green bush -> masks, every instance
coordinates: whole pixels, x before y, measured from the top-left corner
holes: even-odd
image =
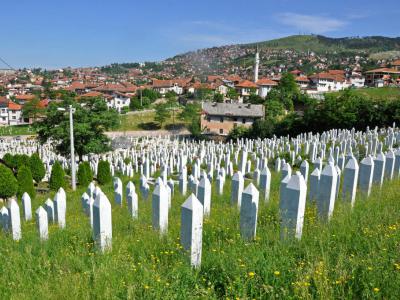
[[[64,187],[66,186],[65,179],[65,173],[60,163],[58,161],[53,165],[52,169],[49,184],[50,189],[57,191],[60,187],[66,188]]]
[[[17,154],[14,156],[16,163],[16,168],[18,169],[22,167],[23,166],[28,166],[29,168],[30,162],[30,157],[28,155],[24,154]]]
[[[3,156],[3,160],[6,166],[8,166],[10,168],[16,168],[16,161],[14,156],[9,153],[7,153]]]
[[[89,184],[93,179],[93,175],[91,170],[90,165],[88,162],[83,162],[80,164],[79,165],[77,174],[78,182],[81,186],[88,186]]]
[[[36,194],[35,188],[34,187],[32,175],[31,171],[29,167],[24,165],[24,166],[20,167],[18,171],[17,179],[18,183],[18,187],[17,198],[21,198],[24,192],[27,192],[31,198],[31,199],[35,198]]]
[[[0,164],[0,197],[4,199],[14,196],[16,194],[18,187],[17,179],[15,177],[11,169],[6,166],[2,164]]]
[[[42,161],[37,153],[34,153],[30,158],[30,171],[31,169],[32,176],[36,183],[40,183],[44,177],[45,175],[45,169],[44,165]]]
[[[110,165],[108,161],[100,161],[98,164],[97,179],[99,183],[99,184],[103,185],[108,183],[111,182],[112,178],[110,169]]]

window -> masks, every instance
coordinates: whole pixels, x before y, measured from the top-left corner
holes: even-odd
[[[223,134],[223,129],[220,129],[219,132],[221,134]]]
[[[12,120],[16,120],[16,116],[12,116]]]
[[[246,123],[246,119],[244,117],[242,120],[243,125],[244,124]]]
[[[210,116],[208,116],[207,119],[208,122],[212,121],[211,120]]]
[[[223,124],[224,119],[222,116],[220,119],[221,124],[222,122]]]
[[[234,119],[234,122],[237,122],[238,120],[238,118],[236,116]]]

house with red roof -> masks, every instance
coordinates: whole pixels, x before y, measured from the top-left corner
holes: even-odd
[[[263,98],[266,97],[271,90],[278,85],[278,83],[268,78],[260,78],[256,83],[258,87],[258,95]]]
[[[251,81],[247,80],[243,80],[234,86],[237,92],[239,95],[239,102],[243,102],[244,99],[249,97],[252,93],[257,94],[259,86],[255,83]]]

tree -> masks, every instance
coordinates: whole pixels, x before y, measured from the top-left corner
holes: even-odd
[[[167,108],[168,104],[164,103],[160,103],[155,106],[155,110],[156,112],[155,117],[155,121],[159,123],[161,128],[164,123],[170,116],[170,112]]]
[[[36,183],[40,183],[44,177],[45,175],[45,169],[44,165],[42,161],[37,153],[34,153],[30,158],[30,164],[29,164],[33,179],[34,179]]]
[[[56,161],[52,168],[49,184],[50,189],[57,191],[60,187],[66,188],[64,187],[66,186],[65,179],[65,173],[61,165],[58,161]]]
[[[2,164],[0,164],[0,197],[4,199],[6,199],[15,195],[18,189],[18,185],[17,180],[14,175],[11,169]]]
[[[15,158],[12,154],[8,153],[6,153],[3,157],[4,164],[8,167],[12,169],[16,168],[17,166],[17,164]]]
[[[266,102],[265,108],[266,116],[275,118],[282,115],[284,111],[284,106],[280,101],[274,100],[270,100]]]
[[[229,88],[227,92],[227,97],[232,100],[237,100],[239,96],[239,95],[235,89],[233,88]]]
[[[76,110],[73,116],[74,120],[74,132],[75,150],[80,160],[82,159],[82,156],[91,153],[101,153],[110,150],[109,139],[103,132],[117,127],[119,118],[118,113],[112,109],[108,109],[105,101],[100,98],[87,98],[81,101],[81,106],[74,102],[73,99],[68,98],[59,104],[52,102],[49,106],[44,119],[36,124],[38,135],[38,139],[42,144],[51,139],[55,145],[56,152],[64,156],[70,156],[70,147],[69,114],[58,110],[58,108],[62,107],[69,111],[69,105],[73,105]]]
[[[87,162],[83,162],[79,164],[77,175],[78,181],[78,183],[82,186],[88,186],[91,181],[92,181],[93,177],[92,172],[90,168],[90,164]]]
[[[98,184],[104,185],[112,181],[112,177],[110,169],[110,165],[108,161],[104,161],[100,160],[98,164],[97,181],[100,183]]]
[[[17,197],[20,198],[22,197],[23,193],[27,192],[31,198],[31,199],[35,198],[36,194],[35,188],[34,187],[32,175],[31,171],[29,167],[24,165],[20,169],[19,167],[17,178],[18,184],[18,188]]]
[[[188,103],[179,115],[179,119],[180,119],[188,123],[188,129],[191,133],[193,137],[199,138],[201,135],[202,129],[201,131],[200,120],[200,114],[201,106],[197,103]]]
[[[214,102],[221,103],[225,102],[224,101],[224,97],[223,95],[219,93],[215,93],[213,97]]]
[[[24,118],[32,118],[33,122],[36,122],[37,118],[44,113],[44,108],[40,106],[40,101],[38,98],[34,98],[34,99],[24,104],[23,108],[22,109],[22,114]]]
[[[249,128],[248,128],[244,126],[236,126],[229,132],[228,136],[228,140],[232,140],[234,141],[239,138],[246,137],[249,133]]]

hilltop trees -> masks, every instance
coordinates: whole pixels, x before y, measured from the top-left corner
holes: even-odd
[[[49,106],[44,119],[36,124],[38,134],[38,138],[41,143],[44,143],[50,139],[54,141],[55,145],[55,149],[60,155],[69,156],[70,152],[70,146],[69,117],[67,113],[58,110],[58,108],[65,108],[68,113],[69,105],[73,105],[76,111],[73,116],[74,120],[74,130],[75,150],[79,158],[82,159],[82,156],[89,153],[100,153],[110,150],[109,139],[103,132],[117,127],[119,118],[118,113],[112,109],[108,109],[106,104],[101,98],[86,98],[79,105],[69,98],[60,104],[52,102]]]

